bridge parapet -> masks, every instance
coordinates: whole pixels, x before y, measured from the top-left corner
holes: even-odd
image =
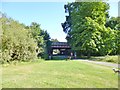
[[[59,49],[60,48],[66,49],[70,49],[70,47],[67,42],[53,42],[51,46],[53,48]]]

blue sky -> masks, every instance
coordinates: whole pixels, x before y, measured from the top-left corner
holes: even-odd
[[[56,38],[60,41],[66,41],[65,39],[66,35],[63,31],[62,27],[61,26],[61,22],[62,24],[65,20],[65,15],[66,15],[64,11],[64,4],[66,4],[66,2],[3,2],[2,5],[2,12],[4,12],[10,17],[11,17],[16,20],[20,22],[20,23],[24,23],[26,25],[30,25],[32,21],[33,22],[36,22],[40,24],[41,24],[41,28],[45,30],[47,30],[51,37],[52,38]],[[116,2],[110,2],[110,16],[118,16],[118,3]]]

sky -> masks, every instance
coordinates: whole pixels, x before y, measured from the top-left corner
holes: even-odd
[[[59,41],[63,42],[66,41],[65,36],[66,38],[66,34],[63,31],[62,27],[61,26],[61,22],[62,24],[65,20],[66,12],[65,14],[64,5],[68,2],[2,2],[2,8],[0,10],[1,11],[7,14],[7,16],[13,18],[15,20],[19,21],[20,23],[24,23],[26,25],[30,25],[32,21],[33,22],[36,22],[40,24],[42,29],[47,30],[47,31],[50,35],[50,37],[56,39],[56,37]],[[110,2],[110,16],[116,16],[114,17],[118,16],[118,3],[116,2]]]

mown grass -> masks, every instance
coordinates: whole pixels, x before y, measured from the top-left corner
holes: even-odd
[[[61,60],[63,61],[58,60],[54,61],[44,61],[40,62],[20,63],[16,65],[13,65],[3,66],[2,71],[2,87],[5,88],[118,88],[118,75],[113,72],[111,67],[107,67],[86,62],[76,61],[69,61]]]

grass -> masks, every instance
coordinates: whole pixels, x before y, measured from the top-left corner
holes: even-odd
[[[77,61],[69,61],[61,60],[63,61],[58,60],[54,61],[47,61],[37,62],[31,63],[33,62],[25,63],[27,62],[16,64],[18,65],[13,65],[3,66],[2,71],[2,87],[5,88],[118,88],[118,75],[113,73],[112,68],[110,67],[103,66],[94,64],[92,63]]]
[[[2,66],[0,64],[0,90],[2,89]]]
[[[106,62],[117,63],[118,64],[119,63],[120,64],[119,56],[118,55],[112,56],[110,56],[106,55],[108,56],[103,56],[99,57],[101,56],[96,57],[92,57],[89,59],[96,61],[101,61]]]

